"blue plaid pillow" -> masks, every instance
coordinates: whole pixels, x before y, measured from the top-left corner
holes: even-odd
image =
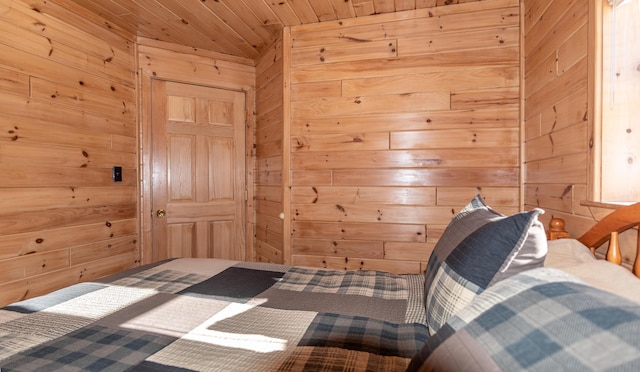
[[[493,284],[522,271],[542,266],[547,252],[547,242],[544,228],[538,219],[538,215],[544,213],[540,208],[506,217],[485,204],[481,196],[477,195],[473,200],[458,213],[447,227],[436,245],[428,263],[425,275],[425,307],[430,334],[435,334],[451,315],[465,306],[477,295]]]
[[[609,370],[640,371],[640,305],[611,293],[580,283],[578,278],[556,269],[539,268],[521,273],[496,284],[474,299],[472,303],[452,317],[436,334],[428,339],[421,351],[414,356],[407,371],[429,370],[446,371],[527,371],[568,371]]]

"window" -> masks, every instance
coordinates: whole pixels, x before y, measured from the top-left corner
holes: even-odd
[[[596,145],[595,163],[598,168],[594,170],[595,180],[601,183],[594,186],[593,198],[597,201],[609,203],[627,203],[640,201],[640,0],[601,0],[601,14],[599,23],[601,32],[600,39],[596,45],[601,45],[601,55],[596,58],[596,64],[601,63],[600,75],[596,66],[596,76],[594,123],[596,130],[596,141],[600,140],[599,151]],[[601,85],[598,90],[598,79]]]

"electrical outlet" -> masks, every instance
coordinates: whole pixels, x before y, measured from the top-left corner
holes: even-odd
[[[113,169],[112,173],[112,177],[114,182],[122,182],[122,167],[120,166],[114,166]]]

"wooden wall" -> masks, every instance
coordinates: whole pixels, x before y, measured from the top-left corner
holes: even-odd
[[[45,293],[60,287],[111,273],[134,266],[139,262],[137,170],[137,117],[135,44],[115,29],[109,30],[51,2],[31,1],[29,5],[20,1],[3,1],[0,7],[0,125],[2,134],[0,141],[0,304]],[[112,166],[123,167],[123,182],[113,183]]]
[[[420,272],[443,228],[457,211],[480,191],[489,203],[507,214],[520,209],[520,9],[518,0],[490,0],[463,4],[295,27],[291,29],[291,83],[289,152],[291,177],[290,187],[291,255],[293,264],[355,269],[379,269],[397,272]]]
[[[587,199],[589,135],[588,130],[588,67],[588,4],[586,0],[569,2],[558,0],[527,0],[525,4],[524,30],[525,68],[525,207],[542,207],[549,211],[544,217],[548,219],[559,212],[588,216],[588,209],[581,206],[579,202]]]
[[[286,258],[284,252],[285,241],[283,233],[285,221],[279,215],[285,211],[284,204],[284,198],[285,194],[283,176],[284,149],[283,145],[285,112],[284,105],[285,62],[283,59],[283,36],[265,50],[256,61],[256,126],[254,155],[256,159],[254,172],[255,188],[254,186],[255,214],[254,242],[255,260],[278,263],[284,263]]]
[[[593,96],[589,72],[594,56],[593,38],[597,28],[594,23],[593,8],[595,2],[584,0],[569,1],[561,0],[526,0],[524,4],[525,100],[525,180],[525,208],[541,207],[548,212],[541,217],[545,222],[554,216],[565,219],[568,231],[575,237],[579,236],[605,215],[611,212],[610,208],[589,201],[592,154],[597,135],[594,130],[593,117],[588,105],[598,98]],[[621,237],[624,263],[631,263],[635,254],[636,235],[633,230]]]

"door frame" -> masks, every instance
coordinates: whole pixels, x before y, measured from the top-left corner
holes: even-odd
[[[249,85],[226,81],[221,75],[209,76],[202,76],[194,73],[193,78],[185,79],[178,76],[172,76],[171,70],[167,70],[161,75],[155,70],[141,68],[139,76],[140,118],[138,147],[139,151],[139,200],[140,260],[141,264],[147,264],[152,262],[152,245],[153,241],[152,232],[152,160],[152,122],[151,87],[153,80],[162,80],[241,92],[245,93],[245,141],[244,145],[245,159],[245,179],[246,195],[244,205],[245,211],[244,215],[245,245],[244,258],[248,261],[255,261],[253,229],[255,219],[253,198],[254,194],[254,185],[253,173],[255,158],[253,148],[255,129],[254,103],[255,99],[255,74]]]

